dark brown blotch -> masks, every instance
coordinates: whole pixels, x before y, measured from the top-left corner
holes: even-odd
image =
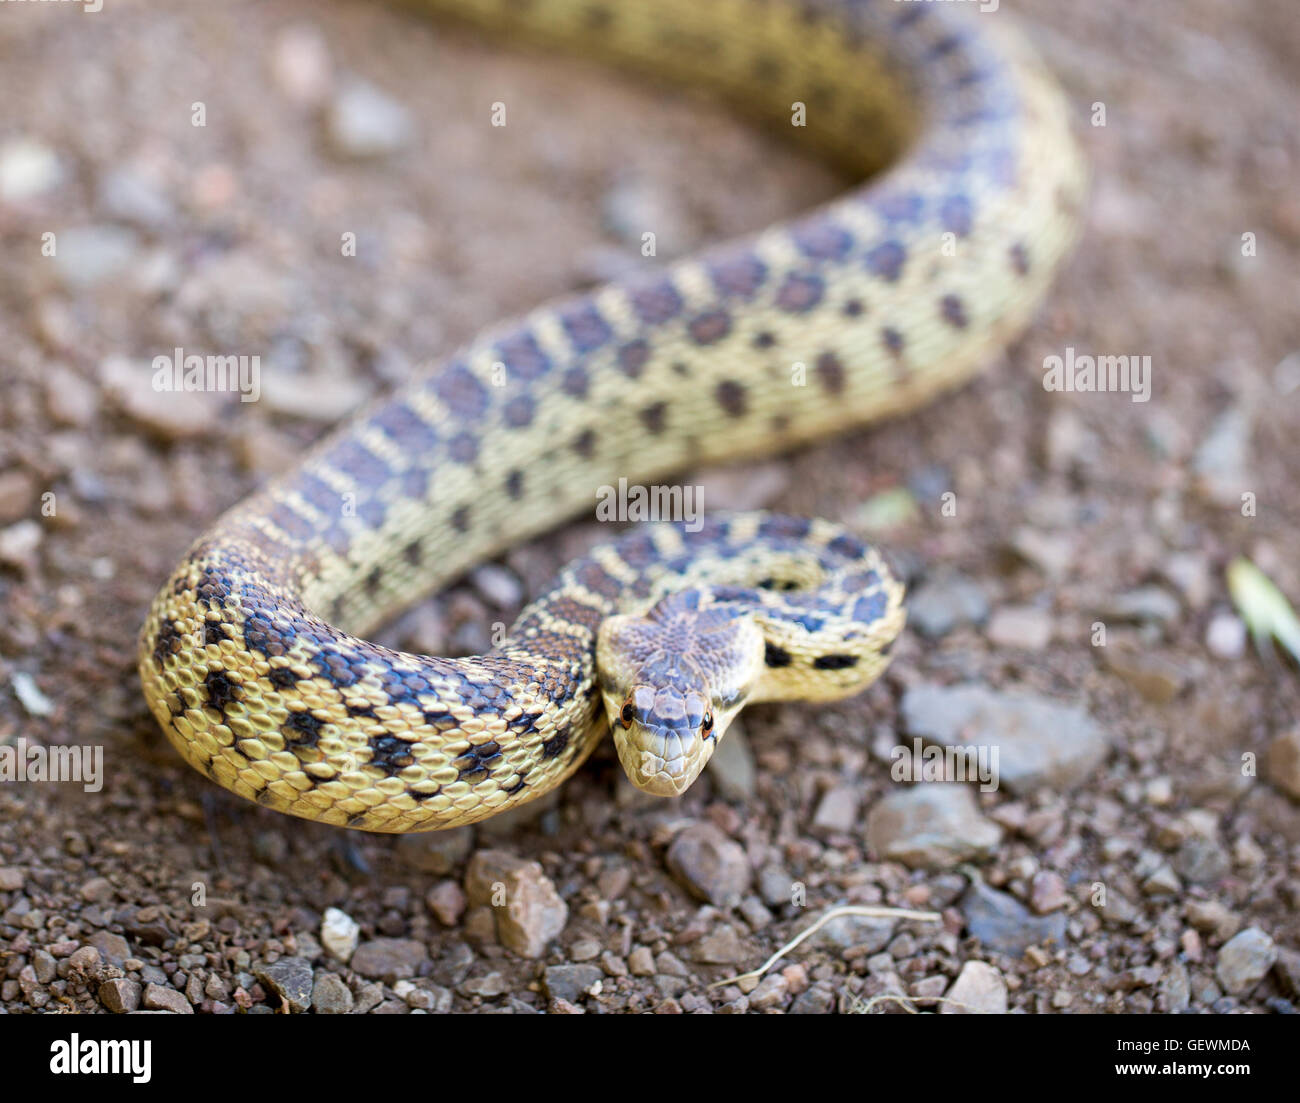
[[[506,424],[513,428],[522,428],[530,425],[535,415],[536,403],[532,396],[527,394],[520,394],[509,400],[504,408],[504,419]]]
[[[711,310],[698,316],[691,321],[688,328],[691,338],[698,344],[704,346],[713,344],[723,339],[731,332],[732,322],[729,314],[722,310]]]
[[[818,276],[808,273],[792,273],[787,276],[776,296],[776,305],[781,309],[791,313],[803,313],[815,307],[823,298],[825,290],[824,281]]]
[[[866,254],[866,266],[869,271],[889,282],[897,282],[906,261],[906,249],[899,241],[889,240],[874,247]]]
[[[624,344],[619,350],[617,359],[620,370],[629,378],[634,379],[639,377],[650,356],[650,348],[648,342],[643,339],[637,339]]]
[[[831,394],[838,395],[844,390],[846,379],[845,369],[839,358],[833,353],[828,351],[820,354],[815,362],[815,372],[822,386]]]
[[[715,396],[719,404],[726,413],[733,417],[740,417],[747,411],[747,394],[743,385],[734,380],[723,380],[717,385]]]
[[[950,293],[943,296],[940,301],[941,315],[947,323],[957,329],[963,329],[967,327],[968,321],[963,302],[959,296]]]
[[[666,422],[667,403],[663,401],[657,401],[645,407],[639,413],[640,419],[648,431],[653,434],[659,434],[664,430]]]

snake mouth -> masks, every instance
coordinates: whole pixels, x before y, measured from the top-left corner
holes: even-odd
[[[698,777],[711,754],[714,741],[691,736],[684,738],[676,732],[656,732],[643,729],[634,733],[615,729],[615,741],[621,764],[633,785],[640,790],[657,796],[670,797],[682,795]]]

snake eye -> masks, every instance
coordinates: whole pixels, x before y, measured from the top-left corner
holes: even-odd
[[[701,734],[706,737],[713,731],[714,721],[713,713],[709,710],[704,716],[701,728]]]
[[[620,718],[625,728],[630,728],[635,718],[635,714],[634,705],[630,699],[624,703],[620,713]]]

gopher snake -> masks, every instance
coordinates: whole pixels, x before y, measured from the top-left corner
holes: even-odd
[[[455,13],[525,38],[555,42],[722,92],[863,175],[889,168],[870,183],[800,218],[615,285],[544,307],[489,333],[327,437],[297,467],[230,511],[195,543],[154,602],[141,636],[139,667],[149,707],[187,762],[238,795],[292,815],[365,830],[403,833],[470,823],[537,797],[569,777],[609,728],[631,780],[651,792],[678,793],[699,773],[730,718],[747,700],[843,697],[875,679],[903,622],[901,588],[874,552],[838,526],[758,513],[711,519],[697,533],[670,523],[640,528],[570,566],[488,655],[453,660],[394,652],[361,637],[397,609],[487,557],[592,505],[596,488],[620,478],[649,479],[701,462],[784,449],[914,407],[961,381],[1024,326],[1075,234],[1084,174],[1058,91],[1006,21],[969,3],[748,0],[462,0]]]

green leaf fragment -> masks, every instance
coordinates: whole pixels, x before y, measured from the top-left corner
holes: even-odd
[[[1300,663],[1300,620],[1285,595],[1261,570],[1245,557],[1238,557],[1229,564],[1226,571],[1227,586],[1234,604],[1251,633],[1257,649],[1263,654],[1264,646],[1271,638],[1284,648]]]

